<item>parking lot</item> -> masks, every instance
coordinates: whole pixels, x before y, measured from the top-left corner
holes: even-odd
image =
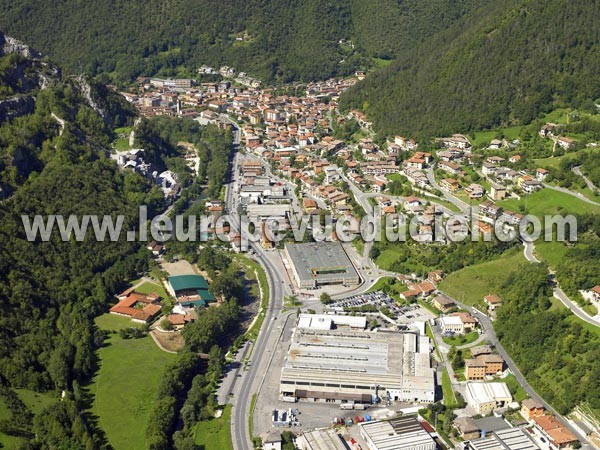
[[[328,305],[327,309],[337,312],[343,312],[356,309],[357,311],[370,312],[377,312],[384,308],[390,313],[392,318],[401,324],[419,321],[427,321],[436,317],[434,314],[417,304],[404,305],[400,304],[381,291],[377,291],[349,297]]]

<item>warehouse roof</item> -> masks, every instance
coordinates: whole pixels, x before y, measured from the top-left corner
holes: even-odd
[[[340,242],[315,242],[313,243],[286,244],[285,248],[298,275],[301,280],[315,280],[325,282],[342,278],[358,278],[358,275],[353,265],[342,246]]]
[[[359,425],[372,442],[377,450],[397,450],[418,448],[424,445],[431,444],[435,445],[433,439],[414,416],[406,416],[386,421],[366,422]]]
[[[178,275],[169,277],[168,280],[171,286],[175,292],[181,290],[204,289],[208,289],[208,284],[204,277],[198,275],[192,274],[187,275]]]

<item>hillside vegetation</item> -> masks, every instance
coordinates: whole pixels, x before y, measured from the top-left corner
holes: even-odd
[[[0,0],[0,29],[27,42],[73,71],[91,74],[109,74],[117,81],[129,80],[138,75],[170,75],[190,73],[200,64],[226,64],[250,73],[266,81],[310,80],[353,73],[354,69],[369,66],[371,57],[394,58],[402,48],[408,48],[450,25],[479,1],[473,0],[398,1],[394,0],[301,0],[294,2],[279,0],[226,0],[123,1],[99,0],[90,3],[71,0],[60,2],[36,2],[29,0]]]
[[[542,2],[530,0],[503,0],[487,4],[457,21],[450,27],[419,45],[400,52],[394,63],[375,73],[346,93],[341,104],[346,109],[361,108],[373,119],[378,130],[385,133],[418,133],[428,136],[526,123],[557,106],[569,105],[590,111],[596,109],[592,101],[600,96],[600,32],[597,26],[600,20],[600,2],[584,0],[551,0]]]

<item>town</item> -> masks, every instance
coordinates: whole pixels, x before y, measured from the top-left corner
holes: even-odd
[[[214,77],[209,83],[186,79],[139,78],[132,90],[120,93],[146,117],[163,116],[188,118],[229,131],[238,149],[224,199],[208,199],[205,206],[216,217],[228,212],[243,213],[262,224],[260,241],[247,243],[238,232],[230,241],[230,252],[246,252],[266,267],[275,304],[266,317],[266,326],[252,346],[252,364],[241,350],[229,365],[244,364],[245,369],[227,372],[216,394],[220,404],[233,403],[232,435],[235,449],[250,449],[250,440],[264,449],[281,449],[292,432],[295,447],[305,450],[330,449],[530,449],[553,450],[598,445],[599,425],[590,415],[561,416],[529,386],[496,337],[492,324],[504,300],[492,291],[480,299],[481,309],[466,304],[439,290],[445,274],[439,269],[420,276],[380,269],[375,263],[371,244],[357,245],[340,242],[334,231],[322,242],[272,241],[267,232],[269,218],[289,225],[294,215],[332,215],[335,221],[347,220],[357,235],[361,215],[379,206],[385,214],[403,213],[418,220],[418,244],[443,245],[449,241],[432,226],[436,216],[468,215],[477,206],[477,220],[468,232],[490,237],[498,220],[515,229],[524,218],[525,209],[513,210],[503,206],[506,199],[522,200],[543,189],[560,189],[549,183],[550,170],[522,162],[519,139],[494,139],[476,148],[464,134],[455,134],[424,144],[403,136],[381,141],[361,111],[338,112],[339,95],[364,75],[294,86],[283,92],[261,87],[261,82],[226,66],[217,69],[202,65],[198,75]],[[197,318],[196,307],[220,304],[201,275],[171,275],[166,288],[177,302],[161,328],[178,331]],[[110,312],[150,324],[159,314],[157,294],[146,295],[125,291]],[[577,146],[577,141],[561,134],[561,126],[549,122],[539,130],[539,137],[552,143],[552,152]],[[142,149],[117,152],[117,162],[122,168],[147,173]],[[172,173],[150,173],[167,196],[177,197],[182,188]],[[581,293],[590,303],[600,307],[599,287]],[[160,261],[163,246],[153,243],[148,247]],[[535,262],[531,243],[525,243],[524,255]],[[600,315],[584,314],[589,322],[600,326]],[[250,435],[244,424],[250,415],[254,418]],[[192,151],[186,158],[194,168],[197,163]],[[564,304],[575,311],[578,307],[566,297]]]

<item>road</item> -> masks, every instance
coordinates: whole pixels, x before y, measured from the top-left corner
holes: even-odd
[[[551,279],[553,292],[553,296],[561,301],[563,305],[570,309],[572,313],[584,321],[592,325],[600,327],[600,314],[593,317],[584,311],[579,305],[569,298],[559,286],[554,273],[550,268],[549,270],[549,275]],[[524,245],[524,255],[527,260],[532,263],[540,263],[540,260],[534,255],[535,248],[533,242],[526,242]]]
[[[567,194],[587,203],[592,205],[599,206],[600,206],[600,203],[594,201],[586,197],[582,194],[577,192],[574,192],[568,189],[552,185],[545,183],[543,183],[544,188],[550,189]]]
[[[441,192],[445,199],[453,204],[457,207],[463,212],[470,212],[470,207],[468,204],[447,192],[446,190],[442,189],[435,178],[435,177],[432,165],[426,169],[426,175],[431,185],[436,189]]]
[[[576,436],[582,444],[582,449],[588,450],[592,450],[592,446],[588,442],[587,437],[583,435],[576,429],[535,391],[529,384],[497,338],[491,320],[485,315],[481,313],[476,309],[466,305],[455,299],[453,299],[458,306],[465,310],[470,311],[473,316],[477,318],[485,331],[489,342],[503,358],[511,372],[523,388],[530,396],[544,405],[546,409],[556,416],[558,420]]]
[[[234,448],[238,450],[250,450],[254,448],[249,432],[248,419],[251,413],[250,408],[251,399],[254,391],[254,384],[260,374],[259,369],[265,366],[264,358],[266,357],[265,352],[269,338],[275,327],[274,319],[282,311],[284,292],[284,282],[281,271],[274,267],[262,248],[254,243],[250,243],[250,248],[255,252],[257,261],[261,264],[265,271],[269,286],[269,299],[265,314],[263,325],[253,346],[252,353],[249,359],[249,370],[243,374],[239,392],[233,403],[231,426]],[[236,213],[235,188],[238,183],[237,176],[238,153],[234,156],[231,180],[226,189],[226,201],[232,228],[239,230],[239,219]]]
[[[597,192],[599,190],[598,189],[590,179],[584,175],[581,171],[581,166],[576,166],[572,168],[573,172],[584,180],[588,188],[593,192]]]

